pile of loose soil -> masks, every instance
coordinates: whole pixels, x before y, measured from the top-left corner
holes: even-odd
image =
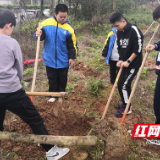
[[[59,105],[51,104],[44,101],[39,101],[41,99],[38,99],[39,102],[37,106],[36,107],[44,120],[44,123],[49,132],[49,134],[58,136],[85,136],[90,131],[91,127],[90,122],[92,122],[94,118],[90,118],[85,116],[81,116],[77,114],[70,112],[70,113],[63,110],[62,109]],[[3,152],[7,152],[9,150],[17,153],[14,159],[21,160],[19,159],[26,160],[33,160],[36,158],[44,157],[45,153],[41,147],[39,147],[35,144],[16,143],[7,141],[2,141],[2,148]],[[20,118],[16,117],[14,118],[16,119],[10,119],[6,121],[5,122],[5,131],[13,132],[30,134],[32,132],[29,126],[23,122]],[[69,153],[72,154],[74,153]]]

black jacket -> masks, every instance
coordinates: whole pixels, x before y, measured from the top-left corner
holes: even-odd
[[[127,25],[124,31],[118,31],[117,34],[117,40],[118,48],[119,56],[120,54],[119,60],[125,61],[133,54],[131,53],[135,53],[137,56],[131,63],[129,66],[129,68],[139,68],[141,65],[142,61],[142,57],[143,41],[143,37],[144,39],[142,32],[138,29],[136,25],[130,24],[132,23],[127,22]]]
[[[159,66],[160,64],[160,52],[159,52],[156,59],[156,65]],[[157,69],[155,70],[157,75],[160,76],[160,70]]]

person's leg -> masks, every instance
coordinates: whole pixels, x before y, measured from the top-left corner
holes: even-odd
[[[28,97],[23,89],[20,89],[19,91],[12,93],[8,94],[6,108],[10,111],[17,115],[25,122],[30,126],[34,134],[41,135],[48,135],[48,131],[47,131],[45,126],[44,125],[43,120],[35,107],[32,103],[29,97]],[[58,159],[62,157],[67,154],[70,150],[69,148],[63,148],[65,149],[59,148],[55,145],[53,148],[53,145],[42,144],[42,147],[45,149],[46,153],[47,160],[51,160]]]
[[[6,112],[5,104],[6,96],[7,94],[0,93],[0,131],[3,131],[4,129],[3,124],[5,116],[5,110]]]
[[[119,78],[117,86],[118,86],[118,90],[122,101],[122,104],[125,105],[125,102],[122,90],[124,82],[125,82],[128,76],[128,74],[129,72],[127,71],[130,71],[125,68],[123,68],[122,72]]]
[[[61,68],[63,69],[58,69],[58,84],[59,92],[65,92],[67,83],[68,73],[68,68]]]
[[[5,110],[6,112],[5,108],[2,108],[0,104],[0,131],[3,131],[4,129],[3,124],[5,116]]]
[[[5,107],[6,95],[7,94],[1,93],[0,94],[0,131],[3,131],[4,129],[3,123],[4,121],[6,109]],[[1,139],[0,141],[0,150],[1,148]]]
[[[7,98],[6,109],[7,109],[13,113],[17,115],[26,123],[30,126],[34,134],[41,135],[48,135],[48,131],[47,131],[45,126],[44,125],[43,120],[35,107],[32,103],[29,97],[28,97],[23,89],[20,89],[19,91],[12,93],[8,94]],[[50,145],[42,145],[42,147],[47,151],[49,150],[54,146]]]
[[[159,124],[160,124],[160,77],[158,76],[156,84],[155,92],[154,97],[154,110],[156,118],[156,122],[154,123]]]
[[[57,69],[56,69],[46,66],[47,78],[48,76],[49,84],[49,92],[58,92],[58,73]]]
[[[117,74],[117,70],[116,63],[118,62],[110,60],[109,62],[110,68],[110,83],[113,84],[114,84]]]
[[[49,83],[49,92],[59,92],[58,85],[58,69],[56,69],[46,66],[46,70]],[[56,97],[50,97],[49,102],[55,102],[56,101]]]
[[[138,70],[138,69],[123,68],[123,70],[118,82],[118,89],[122,100],[123,106],[123,108],[122,108],[117,112],[114,114],[118,117],[122,117],[123,115],[123,113],[128,102],[130,96],[131,90],[131,83],[136,74],[137,74]],[[129,109],[128,114],[131,113],[131,109],[130,111]],[[130,105],[131,107],[131,104]]]

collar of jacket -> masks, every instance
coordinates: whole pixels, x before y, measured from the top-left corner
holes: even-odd
[[[70,26],[71,22],[68,20],[64,24],[69,24]],[[57,20],[55,16],[52,16],[52,18],[54,18],[58,24]],[[62,24],[63,25],[63,24]]]
[[[124,32],[127,32],[129,29],[130,31],[130,29],[132,25],[130,22],[126,21],[127,22],[126,29],[125,27]]]

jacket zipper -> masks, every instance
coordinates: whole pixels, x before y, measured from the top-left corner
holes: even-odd
[[[57,37],[58,25],[58,21],[57,24],[55,39],[55,56],[56,68],[57,70]]]

